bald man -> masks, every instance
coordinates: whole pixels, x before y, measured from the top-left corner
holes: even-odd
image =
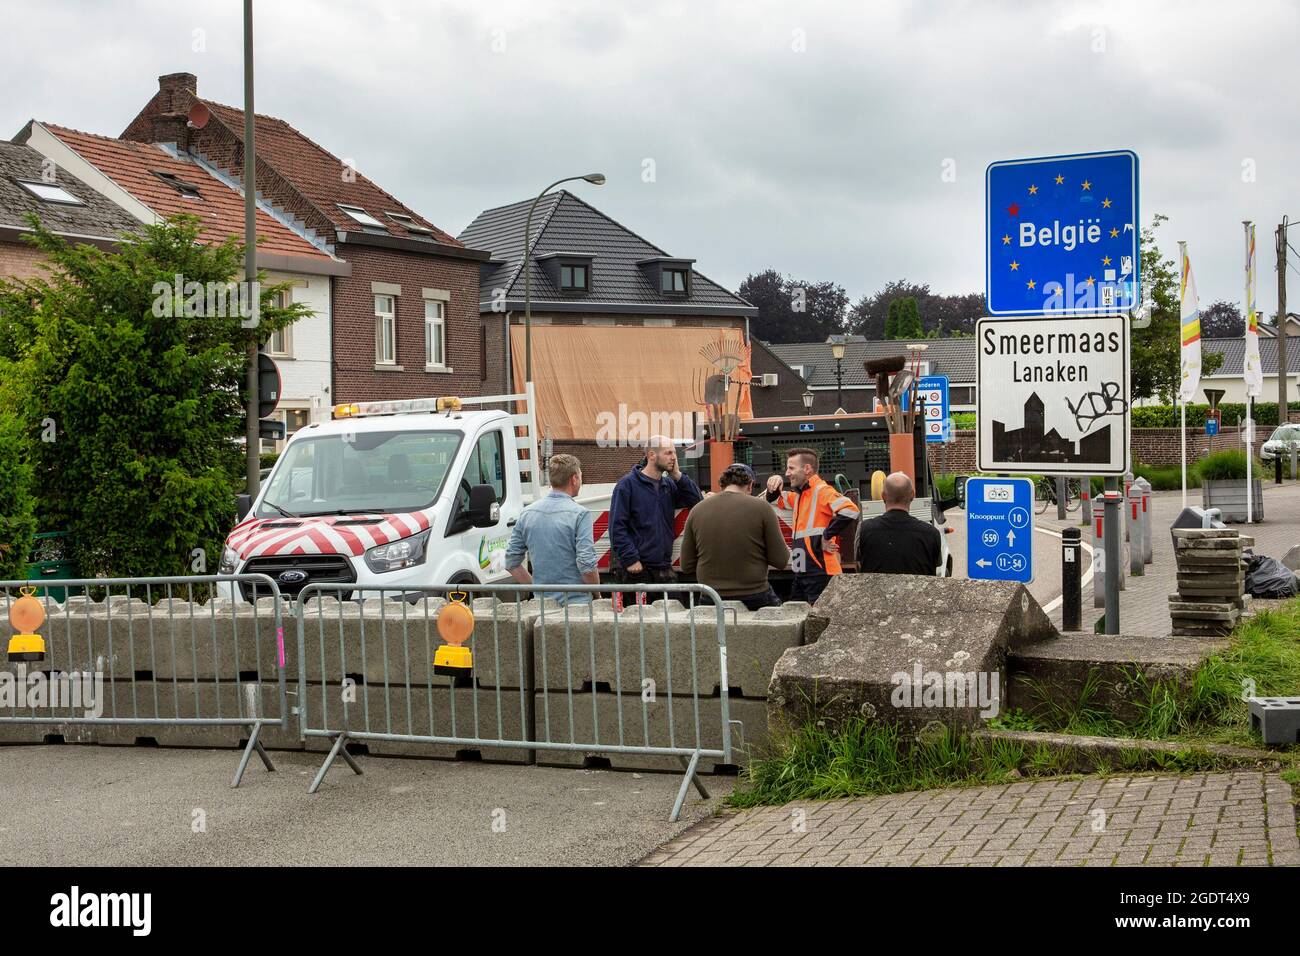
[[[939,530],[931,523],[913,517],[908,513],[915,494],[911,479],[904,472],[896,472],[886,476],[882,497],[886,509],[883,514],[862,523],[859,530],[856,552],[860,572],[869,572],[936,576],[941,561],[941,539]]]

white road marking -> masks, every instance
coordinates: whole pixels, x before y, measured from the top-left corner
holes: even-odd
[[[1083,541],[1081,535],[1081,547],[1089,554],[1089,566],[1080,581],[1081,592],[1092,580],[1094,571],[1093,554],[1093,548],[1087,543]],[[1063,603],[1063,596],[1059,595],[1043,607],[1044,612],[1050,614]],[[1034,530],[1061,539],[1061,533],[1047,528],[1038,527]]]

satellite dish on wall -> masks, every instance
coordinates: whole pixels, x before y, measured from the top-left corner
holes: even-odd
[[[195,129],[203,129],[207,124],[211,117],[210,111],[202,101],[196,101],[188,113],[188,125]]]

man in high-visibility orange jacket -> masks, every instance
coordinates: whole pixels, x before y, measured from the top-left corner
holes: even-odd
[[[859,508],[846,496],[824,481],[818,474],[819,460],[813,449],[798,448],[788,451],[786,476],[773,475],[767,480],[766,500],[794,511],[791,566],[794,576],[791,598],[814,604],[833,576],[841,573],[838,544],[834,537],[860,516]],[[788,481],[790,491],[782,490]]]

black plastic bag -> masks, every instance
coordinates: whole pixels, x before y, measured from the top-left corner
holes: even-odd
[[[1280,561],[1272,557],[1261,555],[1253,555],[1249,557],[1245,581],[1246,591],[1254,597],[1267,598],[1287,598],[1300,594],[1300,582],[1295,574]]]

